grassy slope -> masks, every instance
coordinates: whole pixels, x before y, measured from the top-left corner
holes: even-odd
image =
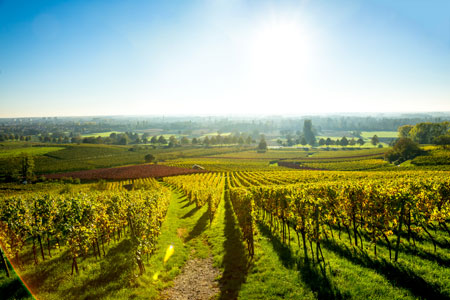
[[[129,253],[130,244],[127,238],[106,247],[107,256],[99,262],[91,256],[80,262],[81,276],[70,276],[70,259],[66,251],[53,250],[53,258],[33,268],[23,271],[22,275],[26,282],[39,292],[38,297],[44,299],[130,299],[158,299],[162,290],[172,285],[172,281],[189,258],[213,255],[216,266],[224,272],[219,280],[221,292],[218,299],[413,299],[417,298],[444,299],[450,297],[450,254],[448,250],[450,240],[446,234],[438,231],[438,253],[434,253],[433,244],[422,235],[416,243],[415,247],[403,239],[398,263],[390,262],[388,248],[382,242],[378,246],[378,259],[373,255],[371,245],[365,240],[363,251],[350,245],[346,232],[342,232],[339,240],[337,230],[333,231],[334,238],[322,244],[326,265],[305,262],[292,229],[290,246],[281,243],[278,233],[272,231],[263,223],[257,223],[258,233],[255,241],[256,253],[254,259],[249,261],[229,200],[221,202],[211,225],[209,223],[206,206],[198,209],[175,191],[158,241],[157,249],[146,265],[146,274],[137,278],[133,275],[135,271],[133,258]],[[26,299],[30,296],[21,289],[17,279],[9,280],[2,276],[0,280],[0,293],[10,298]],[[162,261],[167,247],[174,244],[175,253],[165,266]],[[23,258],[30,260],[32,254],[28,252]],[[156,273],[158,280],[153,279]]]
[[[9,279],[6,275],[6,272],[0,270],[0,291],[1,299],[17,299],[30,300],[34,299],[33,297],[24,285],[13,269],[9,266],[10,273],[11,277]]]
[[[142,145],[126,145],[128,146],[86,144],[76,145],[72,144],[56,145],[53,147],[30,147],[36,143],[14,142],[6,142],[0,145],[0,168],[5,170],[11,168],[12,161],[9,159],[11,155],[19,154],[24,151],[38,156],[35,157],[35,172],[37,175],[49,173],[54,173],[119,166],[144,163],[144,155],[151,153],[159,160],[175,159],[182,157],[190,157],[211,155],[219,153],[228,153],[242,150],[237,147],[207,148],[199,147],[193,147],[159,148],[154,149],[150,146]]]
[[[63,147],[19,147],[21,148],[9,149],[1,149],[0,156],[0,158],[8,158],[20,156],[22,154],[28,154],[33,156],[44,155],[48,153],[57,151],[62,150],[65,148]]]
[[[134,259],[130,252],[131,244],[128,238],[105,246],[106,256],[99,261],[92,254],[85,258],[80,259],[80,276],[71,276],[71,266],[69,254],[64,248],[60,251],[54,249],[52,258],[40,263],[35,267],[30,263],[26,269],[20,272],[23,279],[41,299],[158,299],[160,291],[172,285],[172,281],[179,273],[187,259],[197,257],[204,258],[210,256],[210,248],[207,242],[206,229],[214,236],[214,230],[210,227],[206,206],[199,210],[178,192],[174,192],[157,244],[157,248],[155,252],[146,263],[146,273],[142,276],[138,277],[133,274],[137,271],[134,265]],[[20,282],[8,280],[2,276],[0,282],[0,291],[4,291],[6,295],[11,295],[6,299],[27,299],[26,291],[19,291],[13,293],[10,289],[20,287]],[[169,245],[173,245],[175,250],[173,255],[166,264],[163,264],[163,258]],[[32,254],[29,248],[22,255],[24,260],[32,261]]]
[[[361,131],[361,136],[366,139],[370,139],[375,135],[377,135],[379,139],[380,138],[398,138],[398,131],[363,131],[362,133]]]
[[[422,241],[418,241],[415,246],[403,240],[398,264],[390,260],[387,246],[383,242],[378,245],[378,257],[373,256],[372,247],[366,239],[363,250],[351,246],[344,231],[338,239],[338,232],[334,230],[334,238],[322,244],[326,265],[322,264],[305,263],[302,250],[298,245],[292,230],[290,247],[282,243],[278,234],[273,232],[263,223],[258,223],[259,234],[256,243],[255,263],[243,287],[240,295],[242,299],[282,299],[286,298],[305,299],[315,298],[322,299],[415,299],[419,298],[434,299],[448,299],[450,295],[450,274],[448,270],[450,255],[448,248],[449,237],[441,233],[439,239],[441,247],[434,253],[432,243],[422,237]],[[295,289],[290,288],[294,284]]]

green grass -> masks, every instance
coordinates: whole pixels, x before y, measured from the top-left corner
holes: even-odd
[[[65,149],[64,147],[19,147],[17,148],[5,148],[7,149],[0,148],[0,159],[10,158],[15,157],[17,157],[23,154],[26,154],[34,156],[43,155],[53,152]]]
[[[140,277],[134,276],[137,272],[131,247],[131,241],[127,238],[105,245],[106,256],[98,261],[91,253],[86,257],[79,259],[80,275],[71,275],[71,261],[69,252],[63,247],[61,251],[53,249],[52,258],[43,262],[39,257],[40,263],[35,267],[31,262],[33,258],[30,244],[21,255],[22,259],[27,262],[27,268],[20,271],[21,276],[34,293],[40,299],[158,299],[160,291],[172,285],[172,281],[180,272],[187,259],[196,257],[207,258],[210,254],[210,250],[205,232],[209,227],[209,220],[206,206],[198,209],[177,192],[173,192],[171,202],[157,242],[157,248],[155,252],[145,263],[146,273]],[[11,282],[2,277],[0,281],[0,287],[11,295],[8,299],[14,299],[16,293],[25,293],[15,289],[20,285],[17,281]],[[167,247],[174,245],[175,252],[166,264],[162,263]],[[153,278],[157,274],[157,281]],[[14,293],[9,290],[14,288]]]
[[[400,250],[399,259],[397,263],[390,260],[388,249],[385,243],[379,242],[377,249],[378,257],[373,254],[373,247],[368,240],[364,239],[364,248],[353,247],[347,238],[346,233],[342,232],[339,240],[337,230],[333,230],[334,237],[322,242],[323,254],[325,258],[325,263],[311,262],[311,252],[309,252],[309,261],[304,261],[303,250],[298,245],[292,229],[290,245],[283,244],[277,232],[272,231],[264,222],[259,222],[254,264],[250,270],[240,294],[240,299],[309,299],[313,298],[324,299],[415,299],[419,298],[436,299],[447,299],[450,295],[450,278],[448,270],[450,263],[449,238],[442,233],[438,236],[438,251],[434,253],[432,243],[423,236],[419,236],[415,246],[403,239]],[[395,236],[391,240],[392,244]]]
[[[145,163],[144,159],[145,155],[151,153],[159,160],[176,159],[182,157],[187,157],[205,156],[240,151],[242,148],[232,147],[212,148],[196,147],[154,148],[148,146],[140,145],[129,145],[125,146],[111,145],[101,145],[85,144],[77,145],[69,144],[62,147],[46,147],[50,150],[57,150],[35,157],[35,172],[37,175],[51,173],[64,172],[111,167]],[[24,149],[34,149],[31,151],[38,151],[41,147],[28,147],[33,144],[19,143],[12,146],[8,145],[0,154],[6,151],[16,151],[19,153]],[[11,167],[11,161],[9,158],[0,156],[0,168],[5,170]]]
[[[32,300],[34,298],[26,287],[17,275],[17,274],[9,264],[10,276],[12,277],[7,277],[5,270],[0,270],[0,294],[2,299]]]
[[[374,155],[373,156],[379,155],[383,156],[382,155],[390,149],[384,148],[374,148],[372,149],[351,149],[343,150],[345,149],[336,150],[332,150],[314,151],[310,156],[310,157],[315,158],[330,158],[343,157],[362,156]]]
[[[238,224],[229,200],[224,198],[219,205],[214,219],[210,227],[206,232],[207,237],[209,242],[216,266],[222,271],[222,275],[219,280],[220,290],[219,299],[237,299],[243,283],[245,282],[249,265],[249,261]]]
[[[220,155],[210,156],[211,158],[216,157],[220,158],[225,156],[228,158],[254,159],[266,159],[270,160],[284,158],[293,158],[306,157],[308,153],[307,151],[296,149],[292,150],[276,149],[270,149],[263,153],[259,153],[255,150],[251,150],[232,153],[229,153],[225,155]]]
[[[365,139],[370,139],[375,135],[377,135],[379,139],[380,138],[398,138],[398,132],[396,131],[363,131],[362,133],[361,131],[361,136]]]
[[[292,228],[288,245],[282,243],[278,232],[270,229],[265,222],[256,222],[257,233],[255,237],[255,257],[249,259],[230,201],[225,197],[219,205],[213,223],[209,223],[207,207],[197,208],[178,192],[174,190],[169,208],[158,239],[156,252],[145,262],[146,274],[137,278],[129,238],[106,245],[106,257],[99,261],[91,255],[80,260],[80,276],[70,276],[70,256],[64,248],[60,251],[53,249],[53,257],[35,267],[31,265],[20,272],[24,279],[38,295],[40,299],[160,299],[161,291],[173,285],[173,279],[178,275],[187,260],[196,257],[204,258],[213,255],[215,265],[223,274],[218,278],[220,291],[217,299],[448,299],[450,295],[450,238],[447,233],[436,229],[437,251],[435,252],[431,241],[423,234],[419,234],[415,245],[403,235],[398,263],[391,261],[386,243],[381,240],[378,244],[376,257],[373,253],[373,245],[364,237],[364,248],[355,247],[351,244],[346,232],[342,231],[339,239],[337,228],[332,229],[333,237],[322,241],[325,264],[304,260],[302,245],[298,243]],[[7,295],[5,299],[30,299],[16,277],[8,280],[0,270],[0,296]],[[162,262],[168,245],[174,245],[175,253],[167,263]],[[28,245],[22,256],[25,261],[32,261],[31,249]],[[394,244],[395,235],[389,238]]]
[[[211,137],[219,135],[223,137],[226,136],[228,136],[232,134],[231,132],[224,133],[220,133],[220,134],[217,132],[210,132],[212,133],[208,133],[201,136],[198,138],[202,139],[206,137],[211,138]]]
[[[83,134],[82,137],[99,137],[97,136],[104,137],[108,137],[113,133],[119,134],[123,132],[115,131],[110,131],[108,132],[92,133],[87,134]]]

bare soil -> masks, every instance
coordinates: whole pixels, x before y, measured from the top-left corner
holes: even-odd
[[[209,257],[205,259],[196,258],[188,260],[183,268],[182,273],[175,278],[174,282],[174,286],[163,292],[162,298],[166,300],[205,300],[214,299],[220,290],[217,280],[221,272],[213,266],[213,261],[212,257]]]

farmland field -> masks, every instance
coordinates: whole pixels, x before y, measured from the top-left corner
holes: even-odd
[[[26,154],[34,156],[39,156],[64,149],[64,147],[19,147],[21,148],[5,149],[0,152],[0,159],[6,159],[19,156],[23,154]]]
[[[135,179],[139,178],[160,177],[179,175],[200,172],[205,172],[202,170],[197,170],[184,168],[180,168],[161,165],[134,165],[136,166],[131,166],[99,169],[73,172],[43,175],[48,179],[75,178],[86,180],[96,180],[103,179],[114,180]]]
[[[387,148],[328,150],[318,148],[269,150],[263,153],[249,148],[225,147],[178,149],[140,149],[129,151],[130,147],[89,145],[85,146],[67,146],[43,156],[46,160],[60,160],[63,172],[45,175],[54,181],[25,185],[3,184],[0,196],[0,224],[3,229],[0,239],[10,266],[10,279],[0,270],[0,292],[9,299],[27,299],[31,296],[21,285],[17,272],[37,299],[77,299],[92,296],[108,299],[163,299],[176,292],[178,278],[187,272],[186,266],[195,262],[210,262],[203,267],[216,274],[208,284],[219,299],[446,299],[450,297],[450,282],[448,271],[450,258],[449,173],[444,166],[411,164],[407,167],[398,167],[383,160]],[[153,164],[91,169],[86,163],[91,160],[97,166],[113,161],[127,163],[149,152],[165,161]],[[427,147],[429,153],[423,159],[434,162],[447,157],[447,150]],[[85,171],[67,172],[74,161]],[[175,251],[170,259],[164,259],[171,244]],[[122,273],[115,273],[111,266],[118,264]],[[90,181],[81,184],[67,177]],[[36,165],[42,163],[36,155]]]
[[[398,132],[396,131],[373,131],[367,132],[369,131],[363,131],[362,133],[361,131],[361,136],[366,139],[370,139],[375,135],[376,135],[380,138],[397,138],[398,136]]]

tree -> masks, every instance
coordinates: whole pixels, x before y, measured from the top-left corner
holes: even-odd
[[[312,128],[312,121],[307,119],[307,120],[304,121],[303,131],[303,135],[309,145],[314,146],[316,143],[315,135]]]
[[[258,145],[258,151],[265,151],[263,152],[267,151],[267,144],[264,137],[261,137],[261,139]]]
[[[365,142],[364,141],[361,137],[357,140],[357,142],[360,146],[364,145]]]
[[[184,145],[188,145],[189,143],[189,139],[187,137],[183,136],[180,141],[181,144]]]
[[[178,143],[176,137],[172,135],[172,136],[169,137],[169,145],[167,146],[171,147],[175,147],[177,144]]]
[[[210,139],[206,136],[203,141],[203,143],[205,146],[209,146],[210,142]]]
[[[332,141],[331,138],[328,137],[325,142],[326,145],[328,146],[332,145]]]
[[[377,135],[374,135],[371,140],[372,145],[374,145],[374,146],[378,144],[379,143],[379,139]]]
[[[300,141],[300,145],[301,143],[304,147],[307,143],[308,145],[308,143],[305,137],[302,137]]]
[[[324,138],[321,138],[319,141],[319,146],[321,146],[325,145],[326,142]]]
[[[344,136],[341,140],[340,145],[345,147],[349,144],[348,139]]]
[[[153,144],[154,144],[158,143],[158,139],[157,136],[152,136],[151,140],[149,141]]]
[[[150,163],[154,161],[155,160],[155,156],[152,154],[146,154],[144,158],[146,163]]]
[[[450,135],[441,135],[434,139],[434,144],[441,146],[443,146],[443,148],[448,148],[448,147],[450,144]]]
[[[415,142],[408,138],[399,138],[395,143],[392,149],[385,154],[387,160],[392,163],[399,164],[407,160],[413,159],[415,157],[423,153],[423,152],[419,147],[418,143]]]
[[[412,140],[421,144],[428,144],[432,143],[435,138],[441,135],[445,135],[450,127],[450,122],[435,123],[427,122],[425,123],[418,123],[410,130],[409,134]]]
[[[410,138],[410,133],[411,129],[415,126],[409,125],[403,125],[405,126],[400,126],[398,129],[400,139],[401,138]]]
[[[356,144],[356,142],[354,138],[350,139],[352,140],[349,140],[349,145],[351,146],[355,146]]]
[[[28,180],[32,179],[33,175],[34,167],[34,160],[32,156],[28,154],[23,154],[21,157],[21,174],[24,179]]]
[[[158,143],[161,144],[166,144],[167,142],[167,141],[162,134],[158,139]]]
[[[192,140],[192,144],[195,145],[199,144],[198,143],[198,140],[195,136]]]

